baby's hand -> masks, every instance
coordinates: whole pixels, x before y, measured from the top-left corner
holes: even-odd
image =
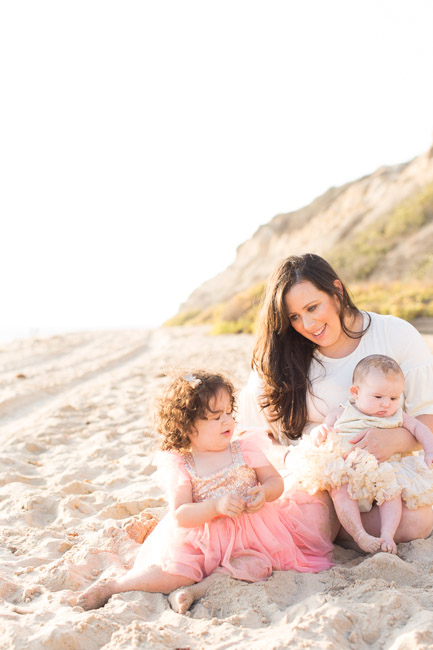
[[[322,424],[315,427],[311,430],[310,435],[314,445],[318,446],[326,441],[329,432],[333,430],[333,428],[326,424]]]
[[[433,453],[431,453],[425,452],[424,456],[424,460],[428,468],[431,469],[433,464]]]
[[[251,498],[246,504],[245,510],[249,513],[253,513],[259,511],[263,506],[265,502],[265,492],[263,486],[259,485],[248,490],[248,493]]]
[[[235,518],[239,517],[245,509],[245,504],[243,500],[236,495],[232,494],[227,494],[217,499],[216,506],[217,511],[219,515],[223,515]]]

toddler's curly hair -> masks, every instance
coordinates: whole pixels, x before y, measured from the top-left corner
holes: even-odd
[[[163,393],[157,400],[155,418],[157,431],[163,438],[160,444],[161,450],[170,450],[174,449],[183,452],[190,449],[190,440],[189,436],[193,430],[195,421],[199,419],[206,419],[207,415],[211,410],[209,406],[210,402],[221,389],[227,391],[233,410],[235,405],[235,390],[231,381],[220,373],[213,373],[202,370],[195,370],[188,373],[178,374],[165,389]]]

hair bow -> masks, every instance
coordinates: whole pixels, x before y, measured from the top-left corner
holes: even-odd
[[[186,373],[182,378],[188,382],[190,383],[192,388],[195,388],[202,383],[201,379],[200,379],[196,377],[191,373]]]

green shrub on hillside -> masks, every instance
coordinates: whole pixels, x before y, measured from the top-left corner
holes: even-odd
[[[430,253],[423,256],[418,259],[417,269],[416,270],[415,275],[418,280],[429,277],[433,277],[433,253]]]
[[[419,317],[433,317],[433,284],[420,282],[433,276],[433,252],[413,260],[413,283],[372,284],[367,282],[386,254],[401,243],[410,234],[433,220],[433,182],[405,201],[388,214],[375,221],[371,226],[355,234],[343,244],[337,246],[325,257],[351,287],[356,304],[362,309],[398,316],[407,320],[412,320]],[[228,300],[203,310],[197,310],[181,313],[168,321],[165,325],[185,325],[212,324],[212,332],[216,334],[225,333],[254,333],[261,296],[266,283],[262,283],[234,295]]]
[[[228,300],[203,310],[195,310],[181,313],[164,323],[164,326],[212,324],[214,333],[227,333],[252,332],[259,306],[261,296],[264,286],[263,282],[235,295]]]
[[[190,324],[201,314],[201,310],[198,309],[189,311],[185,312],[182,312],[178,314],[166,321],[163,325],[168,327],[179,326]]]
[[[415,231],[433,219],[433,184],[430,184],[414,196],[404,202],[393,211],[391,218],[387,221],[384,232],[385,237],[395,238],[403,236]]]
[[[372,311],[383,314],[389,314],[394,315],[409,321],[422,317],[433,317],[433,285],[423,285],[415,283],[393,283],[388,285],[384,284],[376,284],[356,285],[352,287],[352,293],[355,303],[360,309]]]
[[[433,184],[429,184],[425,188],[402,203],[388,214],[383,216],[361,232],[355,233],[352,238],[346,239],[344,243],[335,246],[326,256],[328,260],[347,280],[361,282],[367,280],[377,268],[384,256],[401,243],[404,238],[429,222],[433,220]],[[418,277],[422,277],[420,269],[423,264],[423,259],[415,263],[414,274]]]
[[[241,333],[252,334],[255,332],[255,328],[256,318],[252,318],[244,317],[246,318],[241,318],[235,321],[219,321],[214,324],[211,330],[211,333],[216,335],[223,334],[239,334]]]
[[[409,321],[422,317],[433,317],[433,284],[427,285],[414,282],[413,283],[371,284],[367,283],[351,285],[351,291],[355,303],[360,309],[385,314],[395,315]],[[264,285],[260,284],[253,289],[249,290],[249,302],[245,297],[246,292],[242,292],[225,303],[221,303],[214,308],[199,313],[191,312],[182,315],[167,322],[167,326],[191,324],[189,325],[212,324],[212,334],[243,333],[254,333],[259,309],[261,295]],[[237,309],[233,311],[233,305],[237,305]],[[243,314],[240,305],[244,308]],[[230,319],[231,314],[236,316]]]

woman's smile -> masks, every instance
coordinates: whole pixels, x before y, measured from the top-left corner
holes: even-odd
[[[315,338],[319,338],[324,332],[326,327],[326,325],[324,325],[317,331],[313,331],[312,334]]]

